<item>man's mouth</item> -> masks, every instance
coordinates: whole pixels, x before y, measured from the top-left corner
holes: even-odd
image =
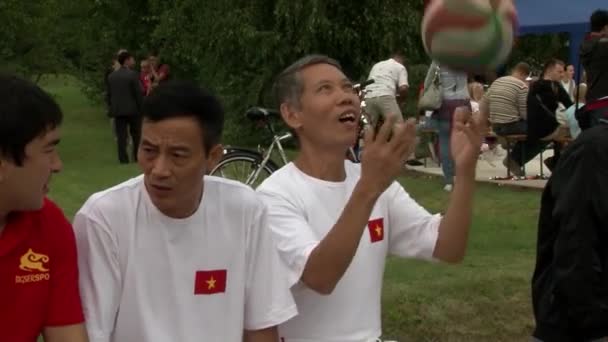
[[[345,112],[339,117],[339,121],[342,123],[348,123],[346,122],[352,123],[356,122],[356,117],[355,113],[351,112]]]

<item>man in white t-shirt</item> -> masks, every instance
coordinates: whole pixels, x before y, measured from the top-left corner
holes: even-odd
[[[276,326],[294,316],[297,311],[284,276],[277,268],[280,264],[267,223],[267,210],[255,192],[240,183],[204,175],[223,154],[219,143],[223,126],[223,109],[216,98],[190,83],[170,81],[159,86],[144,102],[142,136],[137,160],[144,174],[91,196],[77,214],[74,221],[79,260],[81,292],[89,337],[92,342],[159,341],[277,342],[278,338]]]
[[[413,121],[399,122],[391,115],[377,134],[370,129],[366,129],[365,148],[360,166],[344,160],[343,156],[357,134],[359,100],[337,62],[324,56],[307,56],[289,67],[278,77],[276,87],[282,118],[298,136],[300,149],[295,161],[275,172],[256,189],[263,197],[269,208],[269,223],[298,307],[299,315],[279,327],[279,333],[284,342],[359,342],[372,340],[381,337],[381,312],[380,301],[385,260],[389,253],[398,256],[458,263],[464,258],[471,218],[475,170],[484,128],[471,118],[471,113],[458,110],[455,120],[452,147],[456,168],[455,188],[444,218],[431,214],[415,202],[395,179],[402,173],[402,165],[415,142],[415,125]]]
[[[397,99],[398,94],[400,99],[405,97],[409,88],[408,78],[408,74],[404,65],[405,59],[405,53],[399,50],[393,53],[389,59],[376,63],[371,70],[368,79],[373,79],[374,83],[370,84],[365,89],[369,91],[365,97],[366,103],[366,110],[370,117],[374,128],[380,118],[384,118],[389,115],[396,115],[400,119],[403,117]]]

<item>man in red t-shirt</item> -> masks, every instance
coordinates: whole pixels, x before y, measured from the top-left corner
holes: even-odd
[[[60,138],[59,127],[62,120],[61,110],[51,97],[34,84],[13,76],[0,75],[0,341],[21,342],[35,342],[41,333],[46,342],[83,342],[87,340],[79,292],[75,238],[70,224],[60,209],[45,197],[52,173],[59,172],[62,166],[56,148]]]

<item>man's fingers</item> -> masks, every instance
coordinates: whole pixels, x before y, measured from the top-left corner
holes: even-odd
[[[472,112],[466,107],[459,107],[455,109],[454,116],[454,123],[458,123],[459,122],[464,124],[465,123],[469,122],[472,116]]]
[[[396,154],[400,156],[404,154],[409,155],[409,151],[411,151],[414,146],[416,139],[416,128],[414,119],[409,119],[403,123],[398,123],[398,131],[395,132],[395,136],[391,142],[391,146],[393,150]]]
[[[364,146],[369,146],[374,140],[374,130],[372,126],[370,125],[364,125],[363,128],[363,134]]]
[[[393,130],[393,127],[395,123],[396,119],[396,115],[392,114],[388,114],[390,115],[387,115],[378,133],[376,134],[375,141],[385,142],[388,141],[390,135]]]

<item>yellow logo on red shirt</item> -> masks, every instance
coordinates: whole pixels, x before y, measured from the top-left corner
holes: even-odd
[[[44,266],[51,260],[47,255],[36,253],[30,248],[20,259],[19,269],[28,272],[40,272],[40,273],[24,275],[22,276],[16,275],[15,282],[23,284],[33,282],[37,282],[50,279],[49,269]]]
[[[33,272],[32,271],[48,272],[49,270],[44,267],[44,263],[45,264],[49,262],[49,257],[46,255],[33,252],[31,248],[20,258],[20,264],[19,268],[25,271]]]

